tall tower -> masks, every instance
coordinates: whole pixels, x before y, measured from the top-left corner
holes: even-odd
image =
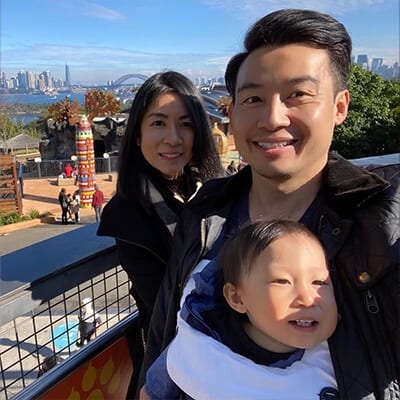
[[[70,69],[68,65],[66,63],[65,68],[65,85],[66,87],[70,87],[71,85],[71,80]]]
[[[365,54],[359,54],[357,58],[357,64],[358,64],[364,68],[366,70],[368,70],[368,56]]]

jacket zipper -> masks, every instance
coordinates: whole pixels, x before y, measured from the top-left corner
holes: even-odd
[[[185,276],[179,290],[180,298],[181,298],[183,294],[183,290],[186,286],[189,279],[194,268],[198,263],[201,257],[204,252],[206,244],[206,219],[202,218],[200,222],[200,250],[190,268],[186,269]]]

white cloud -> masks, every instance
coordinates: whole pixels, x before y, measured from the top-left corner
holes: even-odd
[[[361,8],[367,6],[384,3],[384,0],[302,0],[299,4],[299,0],[239,0],[235,1],[217,0],[201,0],[205,5],[216,8],[233,15],[242,20],[252,21],[272,11],[285,8],[294,8],[311,9],[330,14],[339,15],[343,14],[347,11],[353,11]]]
[[[86,3],[80,3],[80,7],[83,8],[83,14],[89,16],[97,18],[102,19],[113,21],[122,21],[126,19],[124,15],[116,11],[97,4],[85,2]]]

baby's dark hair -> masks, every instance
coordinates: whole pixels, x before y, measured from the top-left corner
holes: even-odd
[[[248,275],[251,271],[255,260],[273,241],[291,234],[303,235],[314,240],[322,246],[318,238],[307,228],[303,224],[294,221],[279,219],[281,220],[264,221],[257,221],[245,225],[239,230],[237,234],[227,240],[222,247],[219,257],[219,267],[222,273],[224,283],[228,282],[233,284],[238,285],[242,277]]]

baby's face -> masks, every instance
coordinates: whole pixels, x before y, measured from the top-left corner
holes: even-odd
[[[338,317],[337,307],[324,253],[320,244],[313,239],[303,234],[291,234],[274,241],[259,255],[251,269],[250,274],[242,277],[241,282],[237,289],[241,299],[243,307],[242,312],[247,313],[250,323],[245,325],[245,329],[250,338],[259,345],[269,350],[277,352],[287,352],[297,348],[310,348],[327,339],[334,332]]]

